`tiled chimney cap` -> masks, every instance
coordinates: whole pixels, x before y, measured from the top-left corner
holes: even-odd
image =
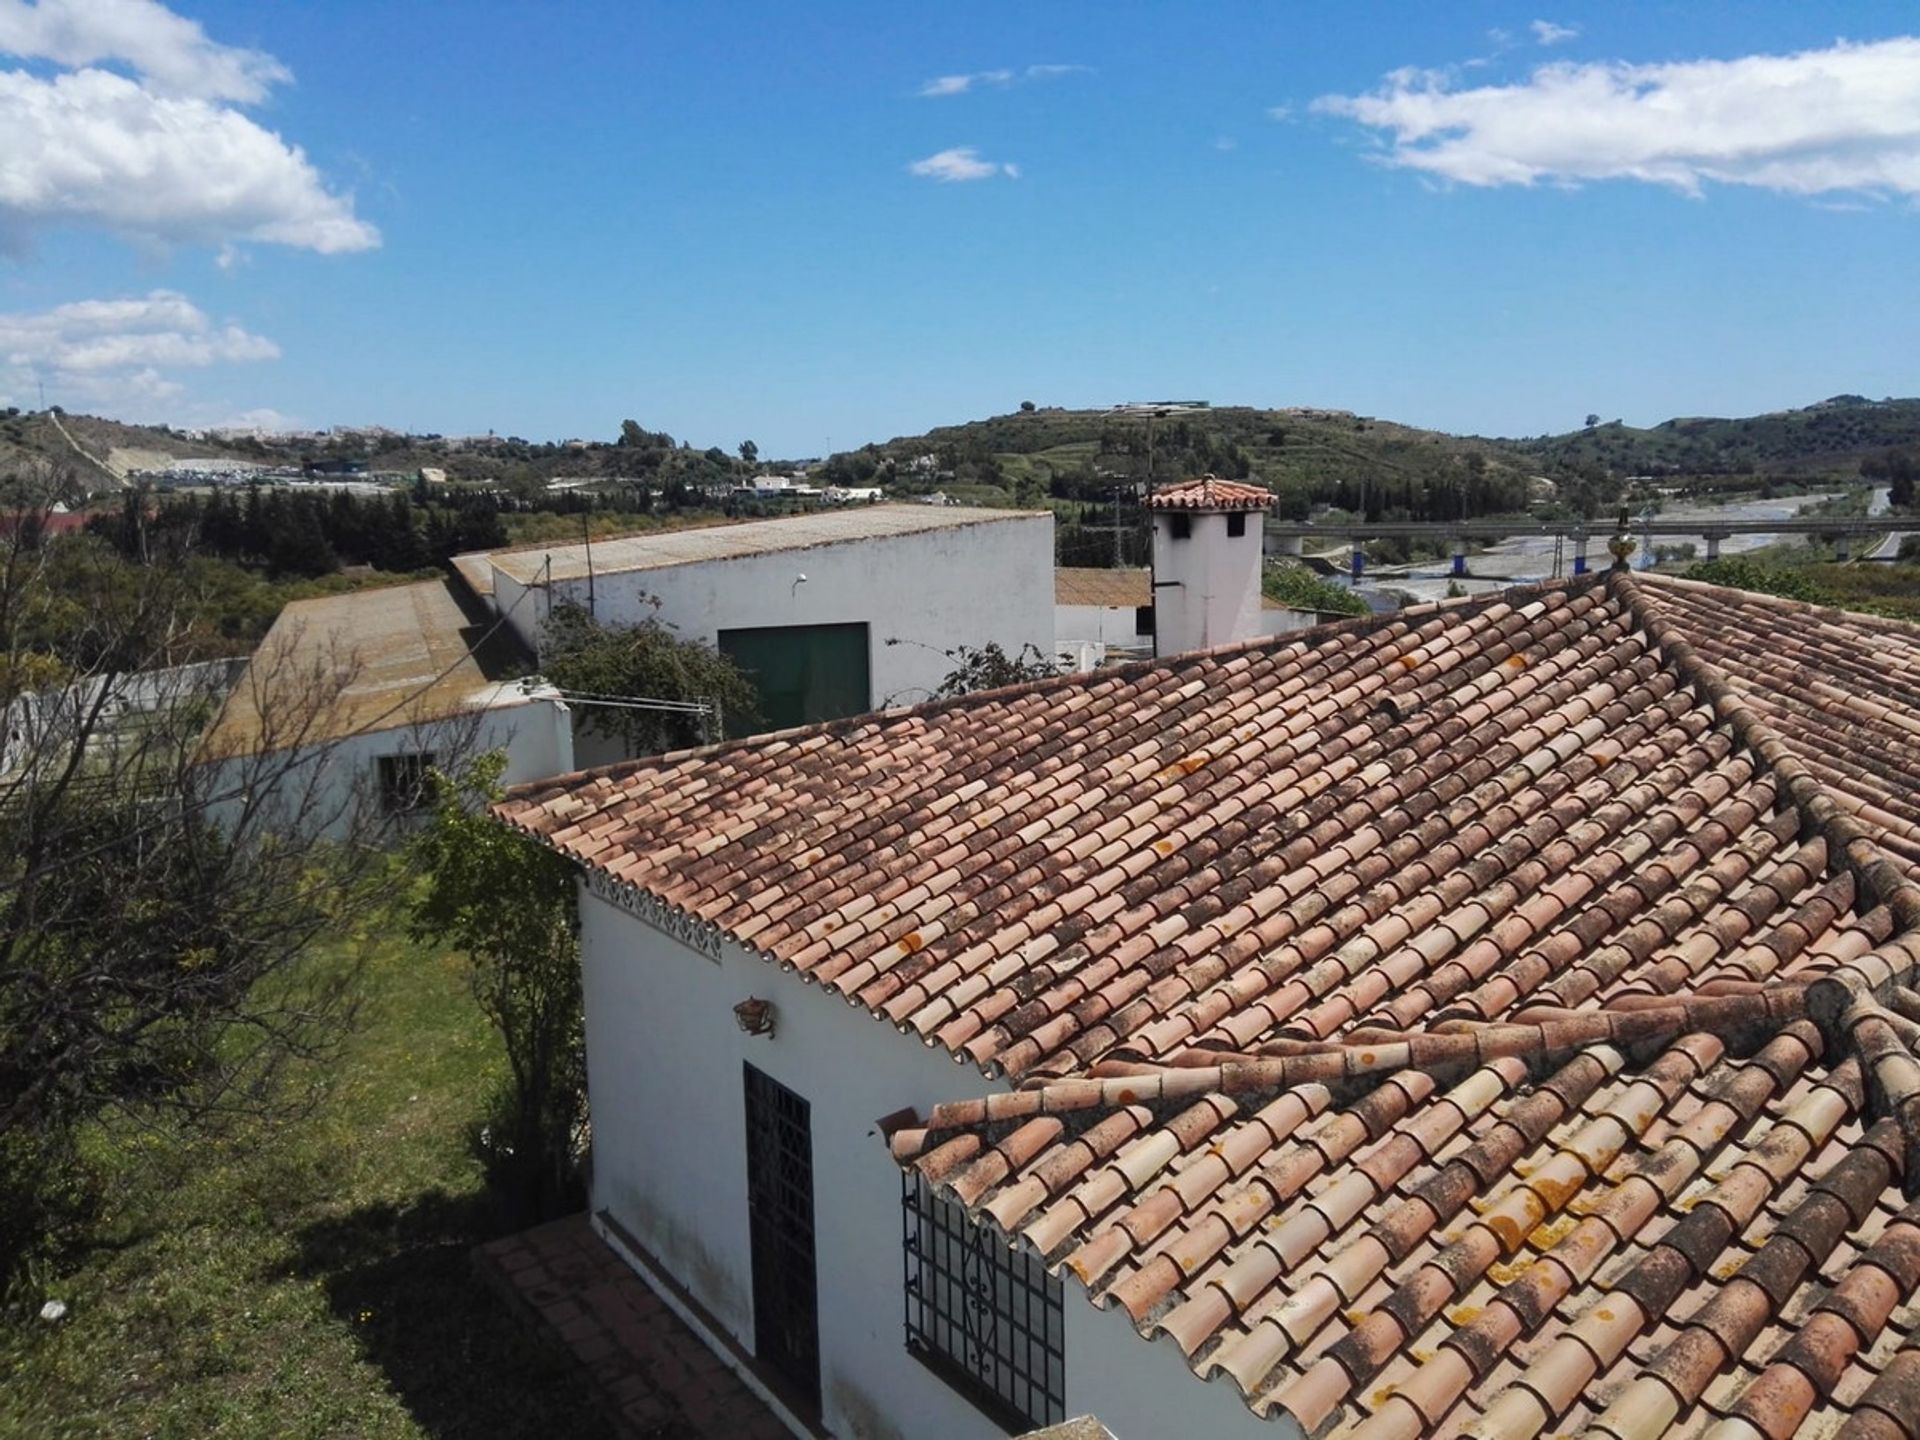
[[[1155,510],[1228,511],[1264,510],[1271,507],[1275,499],[1273,493],[1261,487],[1207,475],[1158,489],[1148,497],[1147,505]]]

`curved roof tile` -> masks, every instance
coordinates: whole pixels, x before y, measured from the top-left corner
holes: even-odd
[[[940,1192],[1241,1393],[1256,1414],[1371,1440],[1423,1435],[1920,1434],[1920,1212],[1904,1203],[1920,1162],[1920,908],[1920,633],[1902,625],[1709,587],[1617,574],[1327,626],[1310,632],[847,721],[521,788],[500,807],[502,817],[1021,1088],[943,1107],[891,1135],[894,1156]]]

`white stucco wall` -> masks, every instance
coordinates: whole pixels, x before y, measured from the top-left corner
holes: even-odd
[[[1318,612],[1290,609],[1263,609],[1260,614],[1260,634],[1271,636],[1291,633],[1315,627],[1323,622]]]
[[[593,1208],[606,1211],[649,1249],[747,1351],[753,1348],[742,1065],[747,1061],[808,1100],[813,1148],[823,1421],[842,1440],[981,1440],[1004,1432],[905,1351],[900,1177],[874,1122],[906,1105],[923,1115],[936,1103],[999,1089],[977,1071],[891,1030],[850,1004],[727,943],[718,963],[583,890],[581,905],[588,1055],[594,1138]],[[778,1017],[775,1037],[749,1037],[737,1027],[731,1008],[751,995],[772,1000]]]
[[[1262,515],[1258,512],[1244,514],[1245,532],[1239,537],[1229,536],[1227,513],[1162,512],[1154,514],[1153,552],[1156,616],[1156,654],[1167,656],[1271,633],[1263,627],[1260,590]],[[1185,539],[1172,538],[1172,521],[1176,513],[1187,513],[1191,534]]]
[[[636,571],[599,573],[593,582],[596,615],[608,623],[630,623],[656,616],[688,637],[712,644],[722,629],[867,621],[872,706],[922,701],[955,666],[942,652],[961,645],[999,644],[1011,657],[1030,643],[1044,656],[1053,654],[1054,630],[1052,521],[1042,514],[893,536],[871,537],[797,550]],[[524,587],[496,567],[494,605],[526,643],[535,646],[550,600],[541,588],[522,599]],[[588,582],[584,579],[556,581],[553,595],[585,605]]]
[[[1153,636],[1137,634],[1138,616],[1134,607],[1056,605],[1054,609],[1055,653],[1069,660],[1075,670],[1093,669],[1114,651],[1129,655],[1151,655]]]
[[[581,907],[588,1056],[594,1139],[592,1204],[640,1241],[748,1353],[754,1338],[742,1062],[749,1062],[809,1101],[812,1132],[823,1425],[841,1440],[981,1440],[1006,1433],[905,1350],[900,1177],[874,1122],[905,1106],[924,1117],[934,1104],[1005,1087],[727,942],[716,961],[583,889]],[[1119,1307],[1097,1312],[1070,1277],[1064,1283],[1066,1415],[1096,1414],[1123,1440],[1173,1435],[1273,1437],[1278,1431],[1251,1415],[1231,1385],[1201,1383],[1171,1344],[1148,1344]],[[776,1035],[770,1039],[741,1033],[731,1008],[752,995],[776,1005]]]
[[[1120,1440],[1204,1440],[1300,1440],[1300,1430],[1283,1411],[1272,1421],[1261,1420],[1248,1409],[1232,1379],[1222,1375],[1209,1382],[1199,1379],[1170,1337],[1149,1342],[1138,1333],[1123,1306],[1116,1304],[1097,1310],[1071,1276],[1066,1278],[1063,1310],[1066,1347],[1066,1414],[1094,1414]]]
[[[475,755],[498,749],[507,753],[501,784],[511,785],[561,774],[574,769],[570,711],[551,699],[529,699],[495,706],[455,719],[409,726],[395,726],[310,748],[282,767],[278,761],[266,762],[276,776],[273,795],[260,800],[269,813],[254,825],[265,834],[297,825],[303,832],[339,841],[356,831],[356,816],[378,812],[380,757],[431,752],[444,763],[453,750]],[[259,761],[243,759],[224,762],[209,793],[221,793],[267,771]],[[237,801],[209,808],[217,823],[232,824]]]

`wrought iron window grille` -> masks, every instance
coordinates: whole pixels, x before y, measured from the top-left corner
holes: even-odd
[[[1017,1432],[1059,1423],[1065,1419],[1062,1286],[1035,1256],[1012,1248],[1002,1237],[970,1220],[961,1206],[934,1194],[917,1172],[903,1176],[906,1349],[995,1421]]]

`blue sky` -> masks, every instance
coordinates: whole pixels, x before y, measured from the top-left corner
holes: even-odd
[[[1240,5],[552,4],[0,0],[0,405],[38,403],[198,426],[236,419],[611,438],[625,416],[704,445],[754,438],[766,454],[809,455],[1015,407],[1169,397],[1339,407],[1449,430],[1520,434],[1575,428],[1590,410],[1647,424],[1677,413],[1749,413],[1840,393],[1917,394],[1920,23],[1910,5]]]

